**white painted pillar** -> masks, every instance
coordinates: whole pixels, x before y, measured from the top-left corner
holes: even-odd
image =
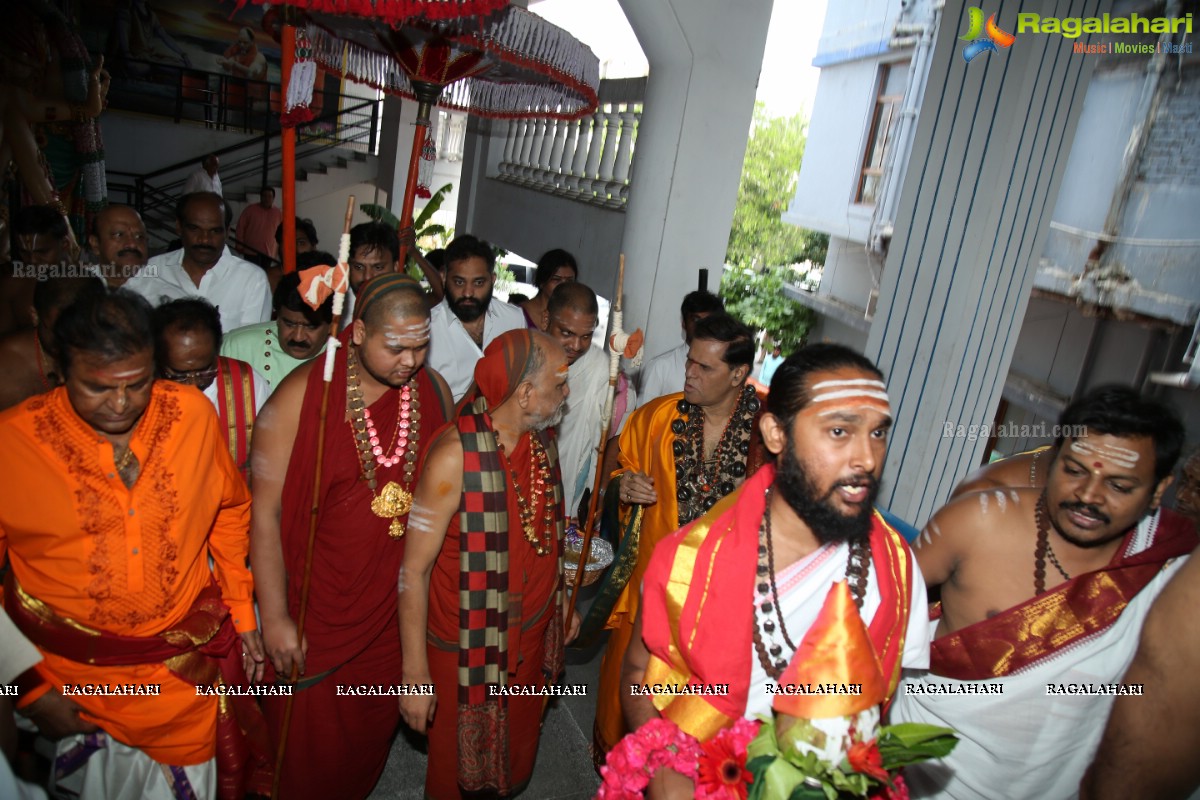
[[[586,165],[590,144],[592,139],[593,117],[588,116],[579,120],[579,131],[575,141],[575,148],[566,185],[566,190],[569,195],[576,196],[580,193],[581,180],[586,173]]]
[[[945,501],[954,484],[978,465],[987,438],[945,435],[946,427],[992,424],[1024,314],[1045,235],[1096,58],[1072,54],[1072,41],[1055,35],[1022,35],[1011,48],[964,60],[959,36],[968,26],[964,0],[951,0],[945,7],[918,120],[866,353],[886,374],[894,419],[880,504],[919,526]],[[1061,17],[1095,17],[1111,9],[1112,0],[1028,0],[1004,6],[996,21],[1003,30],[1014,31],[1018,11]]]
[[[637,143],[637,178],[630,190],[622,248],[626,255],[625,300],[625,328],[641,327],[647,332],[646,353],[649,357],[675,347],[680,341],[679,305],[684,295],[696,287],[698,268],[709,268],[709,289],[716,291],[723,266],[773,0],[621,0],[621,5],[651,65]],[[609,285],[594,287],[604,295],[615,289],[615,269]]]
[[[637,115],[628,108],[619,114],[621,121],[620,137],[617,147],[613,171],[613,179],[606,188],[609,198],[607,205],[611,207],[620,207],[625,202],[620,191],[625,188],[629,175],[631,163],[631,148],[634,131],[634,126]]]
[[[602,143],[605,138],[606,116],[601,107],[592,116],[593,122],[587,157],[582,179],[579,185],[579,197],[584,198],[591,198],[597,184],[596,178],[601,156]]]
[[[508,127],[507,133],[500,170],[501,176],[511,177],[514,170],[513,162],[515,157],[513,152],[518,152],[518,132],[523,122],[518,120],[510,120],[506,123]]]

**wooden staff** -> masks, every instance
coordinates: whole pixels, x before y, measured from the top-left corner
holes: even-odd
[[[624,254],[619,256],[619,267],[617,287],[612,309],[610,344],[610,373],[607,394],[601,421],[600,439],[597,448],[596,474],[584,527],[579,563],[576,568],[572,589],[564,624],[569,631],[584,573],[584,569],[589,559],[594,522],[597,513],[600,491],[604,478],[602,473],[611,423],[621,355],[628,338],[623,331],[623,317],[621,309],[625,263]]]
[[[282,128],[280,134],[281,146],[282,222],[281,255],[284,273],[290,273],[296,270],[296,241],[295,222],[296,218],[295,169],[296,128],[289,125]],[[295,59],[295,27],[288,21],[283,25],[281,37],[282,50],[281,67],[285,78],[281,83],[281,102],[285,105]],[[285,21],[293,19],[291,9],[285,5],[283,9]],[[263,175],[264,184],[267,176]]]
[[[334,280],[334,289],[333,315],[326,349],[323,378],[324,383],[321,401],[309,531],[306,550],[297,627],[298,644],[302,645],[304,634],[311,577],[312,560],[319,515],[320,491],[330,390],[337,350],[339,343],[337,338],[344,306],[345,288],[339,289],[341,282]],[[271,797],[278,798],[279,786],[293,707],[293,695],[287,695],[276,757]],[[350,231],[356,198],[352,195],[348,199],[338,257],[339,266],[348,269]],[[295,684],[298,678],[298,661],[293,660],[289,682]]]

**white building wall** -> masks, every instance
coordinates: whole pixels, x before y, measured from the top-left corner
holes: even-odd
[[[795,195],[783,217],[784,222],[861,243],[867,242],[873,206],[854,203],[854,198],[870,119],[875,105],[880,59],[870,58],[822,68],[808,133],[806,152],[818,155],[802,161]]]

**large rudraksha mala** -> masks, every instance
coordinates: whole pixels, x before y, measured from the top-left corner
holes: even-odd
[[[704,425],[702,409],[681,399],[676,407],[683,417],[673,421],[671,427],[675,437],[673,448],[676,464],[676,479],[679,526],[685,525],[700,516],[720,499],[734,491],[745,479],[754,419],[760,408],[760,402],[752,386],[746,384],[710,458],[704,460]]]

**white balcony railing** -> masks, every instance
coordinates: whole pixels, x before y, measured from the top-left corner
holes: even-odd
[[[637,128],[641,117],[645,79],[602,81],[600,93],[601,104],[595,113],[578,121],[546,120],[518,120],[509,122],[507,136],[496,179],[528,188],[607,208],[623,209],[627,203],[632,173]]]
[[[467,114],[463,112],[439,110],[436,128],[436,149],[438,158],[453,162],[462,161],[467,124]]]

